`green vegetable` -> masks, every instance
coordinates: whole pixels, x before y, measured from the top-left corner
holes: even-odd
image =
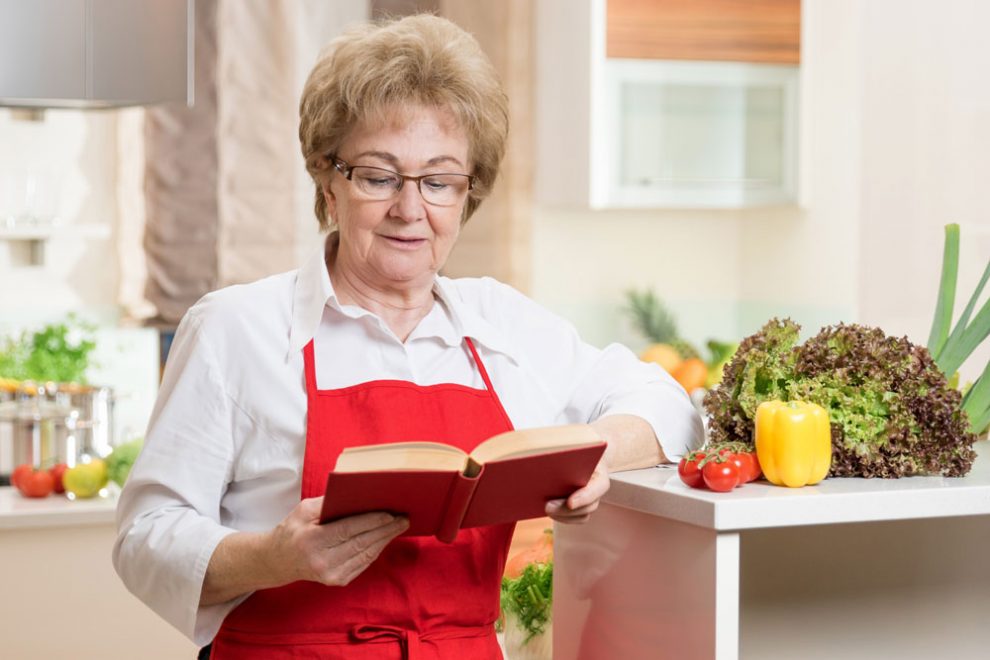
[[[936,356],[940,353],[947,339],[951,324],[957,280],[959,253],[959,227],[956,223],[945,226],[945,237],[942,270],[935,314],[927,345],[931,355]]]
[[[715,340],[708,340],[707,345],[712,356],[708,364],[708,375],[704,386],[710,389],[716,386],[722,379],[724,366],[729,363],[739,346],[739,342],[723,342]]]
[[[725,368],[722,384],[707,394],[703,404],[710,415],[711,442],[752,442],[754,416],[760,403],[773,399],[809,401],[828,409],[832,424],[833,461],[829,476],[896,477],[922,474],[963,475],[971,469],[975,454],[972,446],[976,439],[961,408],[961,393],[947,385],[947,380],[925,348],[914,345],[905,338],[890,338],[878,329],[854,324],[829,326],[803,344],[798,343],[800,327],[791,320],[771,320],[757,333],[745,339],[731,362]]]
[[[24,332],[16,339],[7,337],[0,351],[0,376],[20,380],[86,383],[86,370],[90,365],[89,356],[95,346],[92,336],[94,327],[79,320],[71,314],[65,322],[47,325],[35,333]]]
[[[143,439],[139,438],[122,444],[114,448],[110,455],[105,460],[108,472],[109,478],[120,486],[123,487],[133,464],[140,453],[143,446]]]
[[[711,358],[708,364],[724,364],[729,360],[738,348],[738,342],[725,342],[712,339],[707,341],[706,344],[711,354]]]
[[[527,633],[525,641],[529,641],[535,636],[543,633],[552,614],[552,590],[553,562],[528,564],[517,579],[503,578],[501,588],[501,608],[503,613],[514,615]]]
[[[935,359],[937,365],[948,378],[957,380],[957,371],[979,345],[990,333],[990,300],[986,301],[971,323],[970,318],[978,300],[990,276],[990,262],[988,262],[980,281],[950,335],[958,271],[960,233],[958,224],[950,224],[945,227],[945,242],[941,277],[936,310],[928,342],[928,350]],[[969,430],[975,433],[982,433],[990,424],[990,362],[981,375],[964,396],[961,407],[970,421]]]

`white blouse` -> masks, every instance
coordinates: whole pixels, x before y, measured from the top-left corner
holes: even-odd
[[[658,366],[641,362],[626,348],[616,343],[601,350],[582,342],[572,326],[511,288],[490,278],[435,279],[435,305],[403,344],[377,316],[359,307],[338,304],[320,249],[301,269],[210,293],[189,310],[176,332],[142,452],[132,470],[117,507],[118,537],[113,550],[113,564],[129,590],[200,646],[210,642],[227,614],[246,597],[204,608],[198,605],[206,567],[219,540],[236,531],[264,531],[275,527],[299,501],[306,426],[306,399],[302,349],[315,336],[317,378],[320,389],[334,389],[380,379],[408,380],[419,384],[456,383],[477,388],[486,387],[462,339],[471,336],[506,412],[516,428],[590,422],[605,415],[634,414],[644,418],[655,430],[665,456],[673,461],[703,442],[702,422],[683,389]]]

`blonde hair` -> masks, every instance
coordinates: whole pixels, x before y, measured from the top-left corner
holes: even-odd
[[[299,137],[307,169],[316,184],[315,213],[322,229],[327,230],[332,226],[322,189],[333,171],[325,156],[336,151],[353,127],[360,122],[384,122],[396,111],[415,104],[449,111],[468,135],[470,173],[476,177],[462,216],[463,224],[491,191],[504,153],[508,129],[508,100],[493,66],[474,37],[448,20],[429,14],[419,14],[395,20],[363,24],[351,29],[332,41],[322,53],[307,80],[301,97]]]

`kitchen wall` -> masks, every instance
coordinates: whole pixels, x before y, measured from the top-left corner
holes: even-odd
[[[635,331],[623,309],[626,289],[652,287],[676,314],[682,336],[699,342],[708,337],[731,338],[737,334],[739,312],[741,223],[735,212],[619,211],[587,211],[538,207],[534,217],[532,237],[533,264],[531,296],[572,321],[587,341],[600,346],[616,340],[638,349],[647,341]]]
[[[740,211],[583,211],[537,208],[533,229],[533,296],[574,321],[587,339],[599,345],[616,339],[642,346],[622,315],[622,290],[652,285],[677,313],[684,336],[693,340],[748,335],[773,315],[789,315],[810,331],[838,321],[870,323],[925,344],[934,309],[941,261],[943,224],[956,221],[963,226],[957,314],[975,285],[990,254],[990,85],[984,70],[990,51],[984,28],[990,21],[990,4],[974,0],[804,0],[801,77],[801,185],[800,206]],[[963,367],[963,377],[974,379],[990,357],[988,346]]]

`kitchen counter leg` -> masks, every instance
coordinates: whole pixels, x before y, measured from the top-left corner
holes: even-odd
[[[740,546],[739,532],[724,532],[716,534],[715,543],[714,580],[715,594],[715,656],[717,660],[737,660],[739,656],[739,614],[740,592],[739,586]]]
[[[588,660],[619,657],[625,660],[737,660],[739,656],[739,533],[722,533],[610,505],[604,504],[586,525],[555,525],[554,624],[554,660]]]

